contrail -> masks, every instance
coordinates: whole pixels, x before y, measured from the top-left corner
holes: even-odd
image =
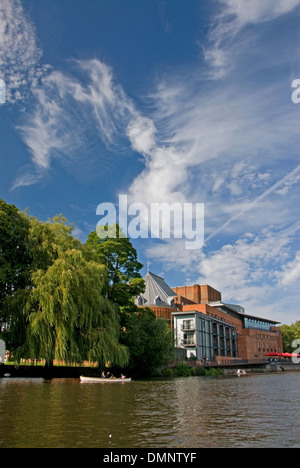
[[[219,228],[210,235],[205,241],[204,245],[219,232],[229,225],[233,221],[246,212],[256,204],[258,203],[285,183],[290,182],[293,184],[298,181],[294,179],[294,177],[300,175],[300,164],[294,170],[289,173],[283,178],[277,182],[258,197],[248,205],[248,207],[238,213],[231,218],[227,221]],[[296,222],[279,233],[277,235],[288,235],[292,234],[296,232],[300,229],[300,221]],[[171,270],[175,268],[175,265],[166,269],[165,267],[162,273],[167,273]]]
[[[283,178],[268,189],[249,204],[247,208],[239,212],[228,220],[219,228],[211,234],[207,238],[204,245],[212,238],[218,233],[229,225],[232,221],[236,219],[243,214],[251,209],[255,205],[265,198],[271,193],[287,182],[295,183],[294,181],[294,177],[300,174],[300,164],[294,170],[289,173]]]

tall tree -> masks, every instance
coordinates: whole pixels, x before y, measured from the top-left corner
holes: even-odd
[[[0,306],[4,298],[10,295],[19,288],[24,288],[28,281],[29,269],[31,262],[31,256],[28,243],[29,231],[30,224],[26,215],[20,212],[20,210],[13,205],[9,204],[0,199]]]
[[[12,237],[11,246],[2,242],[3,249],[5,249],[7,261],[14,265],[14,251],[23,252],[23,261],[18,263],[17,272],[17,279],[11,288],[11,294],[4,297],[1,305],[3,322],[10,326],[5,331],[5,339],[10,351],[14,351],[16,356],[26,352],[24,348],[26,341],[26,332],[28,324],[28,319],[25,306],[29,299],[31,290],[34,287],[33,278],[34,273],[38,270],[46,271],[58,257],[59,253],[76,245],[79,247],[78,241],[73,238],[71,234],[73,227],[67,225],[67,220],[60,215],[46,222],[42,222],[26,213],[21,213],[15,206],[13,211],[9,210],[10,221],[13,225],[11,231],[16,223],[19,226],[21,239],[17,242],[16,237]],[[16,244],[23,247],[16,247]]]
[[[30,270],[32,259],[29,244],[29,232],[30,224],[28,218],[25,214],[21,213],[19,209],[13,205],[7,203],[0,199],[0,334],[2,329],[6,327],[6,319],[4,307],[6,300],[16,294],[19,289],[24,289],[30,280]]]
[[[65,217],[60,214],[51,219],[46,222],[42,222],[33,217],[29,217],[30,224],[29,233],[29,246],[32,258],[31,270],[34,272],[38,269],[46,270],[58,256],[60,252],[63,252],[69,249],[81,249],[82,245],[80,241],[72,236],[74,225],[68,225]]]
[[[49,363],[56,359],[68,362],[81,362],[85,359],[95,361],[102,365],[109,361],[118,365],[124,365],[128,359],[127,348],[118,342],[120,326],[117,307],[101,294],[107,282],[107,268],[101,264],[94,250],[85,250],[80,242],[72,237],[72,226],[68,226],[64,217],[60,215],[44,223],[28,216],[29,226],[28,242],[31,260],[30,269],[30,279],[25,287],[17,289],[5,303],[5,317],[9,327],[6,333],[7,343],[16,360],[23,358],[44,359]]]
[[[143,265],[137,260],[137,251],[133,246],[129,238],[126,238],[122,230],[118,225],[114,226],[107,226],[107,237],[103,238],[99,238],[96,231],[90,233],[86,242],[86,246],[87,250],[92,249],[97,253],[99,260],[108,268],[108,278],[105,291],[108,298],[122,307],[127,305],[132,302],[133,298],[137,296],[144,291],[144,281],[139,272]]]
[[[166,321],[162,319],[157,319],[153,311],[148,308],[140,308],[136,307],[135,312],[123,316],[123,332],[121,335],[121,342],[127,346],[130,353],[129,366],[129,370],[140,375],[150,375],[160,367],[168,364],[170,360],[174,358],[174,344],[171,331]]]
[[[29,355],[45,359],[48,363],[55,359],[69,362],[81,362],[85,359],[95,361],[102,365],[109,361],[117,365],[125,365],[128,359],[126,347],[119,344],[119,321],[116,307],[101,294],[105,282],[106,270],[104,266],[94,261],[87,261],[84,257],[83,253],[77,250],[69,250],[59,253],[58,257],[46,272],[39,270],[34,275],[34,286],[26,306],[29,324],[27,331],[27,343]]]
[[[293,342],[296,340],[300,340],[300,321],[295,321],[297,322],[290,324],[292,325],[287,325],[285,324],[280,327],[282,335],[283,346],[284,352],[288,352],[291,353],[296,352],[296,350],[294,346],[293,348]],[[298,349],[300,346],[300,344],[298,344],[297,347]],[[298,354],[300,352],[298,351],[297,351]]]

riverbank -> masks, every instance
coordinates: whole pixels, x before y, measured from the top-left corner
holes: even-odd
[[[181,361],[170,367],[166,367],[159,369],[150,376],[146,376],[142,374],[129,375],[133,378],[156,377],[181,377],[204,376],[231,375],[236,374],[238,368],[245,368],[247,373],[256,374],[272,372],[281,372],[300,371],[300,363],[296,364],[292,362],[272,362],[257,366],[227,366],[217,367],[197,366]],[[20,364],[22,365],[5,364],[0,366],[0,378],[8,376],[13,377],[38,378],[50,379],[57,378],[78,378],[82,375],[91,376],[100,376],[100,370],[94,367],[80,366],[53,366],[49,367],[45,366]],[[128,370],[124,369],[110,369],[111,373],[117,376],[122,373],[128,374]]]
[[[256,374],[273,373],[296,372],[300,372],[300,364],[295,364],[291,362],[279,362],[274,365],[270,364],[267,364],[263,367],[250,367],[245,369],[247,374]],[[237,369],[224,368],[223,370],[224,375],[232,375],[236,374]]]
[[[82,375],[89,376],[100,376],[100,370],[94,367],[78,367],[56,366],[47,367],[43,366],[21,365],[18,366],[6,364],[0,366],[0,377],[15,377],[38,378],[50,379],[57,378],[78,378]],[[134,378],[153,377],[183,377],[209,375],[220,375],[224,372],[220,369],[206,369],[202,367],[191,367],[184,363],[180,363],[172,367],[168,367],[158,370],[150,376],[146,376],[141,374],[130,375]],[[121,370],[111,369],[111,374],[118,376],[120,374],[126,372],[126,370]]]
[[[94,368],[85,367],[54,366],[46,367],[48,366],[26,365],[23,364],[19,365],[6,364],[4,365],[0,365],[0,378],[7,376],[14,377],[37,378],[51,379],[54,378],[79,378],[81,374],[88,375],[95,375],[96,369]]]

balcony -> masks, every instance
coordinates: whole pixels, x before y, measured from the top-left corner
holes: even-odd
[[[191,339],[189,340],[181,340],[181,346],[188,346],[186,347],[190,346],[195,347],[196,345],[195,339]]]
[[[182,324],[181,326],[181,330],[184,331],[195,331],[195,324],[193,323],[189,324]]]

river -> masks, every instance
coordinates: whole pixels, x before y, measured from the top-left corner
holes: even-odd
[[[253,374],[244,377],[228,376],[209,377],[211,376],[150,380],[139,380],[128,383],[81,383],[76,379],[55,379],[51,380],[15,378],[0,378],[0,448],[116,448],[276,448],[300,448],[300,372],[285,373]]]

